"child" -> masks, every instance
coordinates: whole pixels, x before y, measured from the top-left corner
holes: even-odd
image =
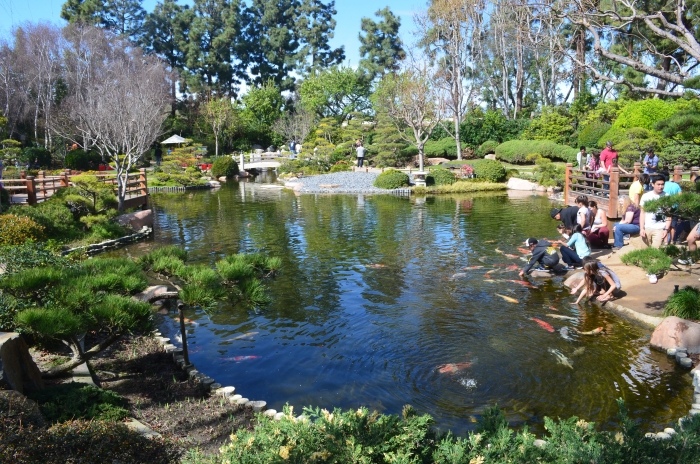
[[[562,240],[558,241],[561,244],[560,251],[562,258],[567,265],[566,270],[573,270],[582,266],[582,259],[590,255],[591,253],[589,245],[586,238],[582,232],[582,228],[580,224],[575,224],[573,231],[566,230],[566,234],[571,236],[570,237],[567,243]],[[575,247],[575,252],[571,247]]]
[[[585,272],[583,280],[577,285],[571,289],[571,294],[574,294],[583,287],[576,302],[577,305],[584,296],[593,297],[597,291],[601,293],[597,298],[598,301],[603,302],[614,300],[613,293],[617,290],[621,290],[621,283],[618,276],[610,269],[595,259],[587,256],[584,261],[583,267]]]

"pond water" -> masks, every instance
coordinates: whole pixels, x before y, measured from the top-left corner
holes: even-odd
[[[265,282],[273,303],[257,308],[224,304],[209,314],[191,309],[187,316],[198,324],[187,324],[191,359],[198,369],[250,399],[267,400],[268,406],[281,411],[287,401],[300,413],[302,406],[356,408],[362,405],[387,413],[399,413],[406,403],[434,417],[439,428],[461,434],[472,429],[483,408],[498,403],[514,427],[526,423],[541,432],[544,416],[565,418],[575,415],[610,429],[618,411],[615,398],[624,398],[633,418],[643,420],[647,429],[660,429],[688,412],[692,400],[690,377],[648,346],[650,332],[589,303],[577,308],[559,276],[545,281],[530,279],[536,289],[509,281],[519,279],[513,264],[522,267],[519,248],[527,236],[555,238],[555,224],[548,215],[551,204],[547,198],[530,196],[510,199],[507,194],[414,198],[350,195],[296,195],[258,183],[228,183],[218,191],[197,191],[185,194],[155,194],[151,197],[156,213],[155,240],[122,250],[133,257],[161,244],[178,244],[188,249],[192,263],[212,263],[228,254],[261,250],[284,260],[280,275]],[[573,340],[565,340],[558,331],[564,325],[586,331],[603,325],[608,333],[599,337],[570,334]],[[160,331],[174,340],[178,330],[174,314],[164,316]],[[551,334],[531,318],[548,322],[557,330]],[[547,314],[571,316],[577,321],[550,318]],[[499,295],[517,300],[514,304]]]

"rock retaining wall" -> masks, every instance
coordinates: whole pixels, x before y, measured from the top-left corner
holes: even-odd
[[[153,230],[151,227],[144,226],[141,230],[133,234],[123,237],[95,244],[70,249],[61,252],[62,256],[78,251],[83,251],[91,256],[106,251],[130,244],[143,239],[152,234]]]

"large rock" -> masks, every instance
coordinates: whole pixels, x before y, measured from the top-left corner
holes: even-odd
[[[153,226],[153,211],[150,209],[147,210],[134,212],[135,213],[125,214],[117,217],[116,221],[123,226],[130,227],[132,230],[137,231],[141,230],[145,226],[152,228]]]
[[[581,271],[577,272],[576,272],[570,276],[564,281],[563,285],[568,288],[572,288],[580,284],[580,282],[584,279],[585,273]]]
[[[156,286],[151,286],[146,288],[143,292],[136,294],[132,297],[140,301],[149,302],[153,302],[160,299],[171,298],[178,298],[179,292],[175,291],[171,291],[167,286],[163,285],[158,285]]]
[[[687,348],[688,353],[695,354],[700,353],[700,324],[692,322],[673,316],[669,316],[660,323],[653,332],[650,343],[653,347],[664,350],[671,348]]]
[[[488,154],[484,156],[484,159],[496,160],[496,155],[494,154]]]
[[[515,190],[532,191],[537,190],[538,184],[522,179],[511,177],[507,183],[507,190]]]
[[[40,372],[29,353],[28,348],[25,342],[18,333],[12,333],[0,332],[0,385],[17,391],[23,394],[28,390],[44,389],[44,386]]]

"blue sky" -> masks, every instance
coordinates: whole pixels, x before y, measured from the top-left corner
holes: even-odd
[[[336,8],[338,12],[335,18],[337,23],[332,44],[335,48],[344,44],[346,53],[346,63],[354,67],[359,63],[359,41],[357,37],[362,17],[369,17],[376,20],[373,13],[387,6],[396,14],[401,16],[401,36],[405,43],[413,42],[411,33],[414,28],[412,20],[413,13],[418,10],[426,8],[427,0],[336,0]],[[60,17],[61,7],[65,0],[0,0],[0,34],[6,36],[13,26],[28,21],[47,21],[59,24],[65,23]],[[148,12],[152,10],[158,0],[144,0],[143,6]],[[181,0],[181,3],[192,3],[186,0]]]

